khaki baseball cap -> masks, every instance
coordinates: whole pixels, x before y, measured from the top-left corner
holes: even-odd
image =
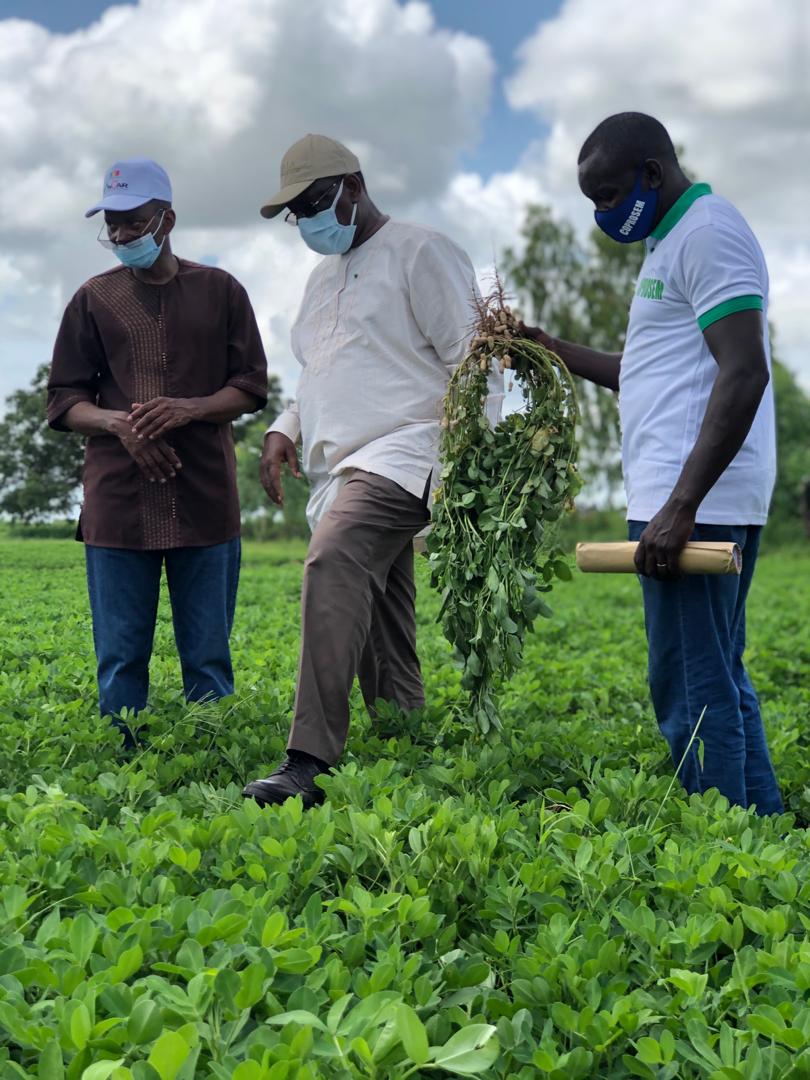
[[[260,208],[261,215],[266,218],[273,218],[291,201],[303,193],[314,181],[327,177],[352,174],[360,171],[359,159],[343,144],[326,136],[315,134],[308,134],[291,146],[286,152],[282,160],[280,169],[281,189]]]

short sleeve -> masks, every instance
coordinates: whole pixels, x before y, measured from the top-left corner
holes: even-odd
[[[245,391],[259,399],[255,412],[264,407],[267,401],[267,361],[254,312],[246,291],[240,283],[231,277],[229,288],[228,337],[228,376],[226,384]]]
[[[726,316],[742,310],[763,310],[766,284],[761,256],[752,237],[741,229],[735,229],[729,225],[712,223],[694,230],[685,238],[680,255],[680,268],[684,295],[691,306],[701,331]]]
[[[64,312],[55,343],[47,390],[46,416],[49,426],[56,430],[65,431],[69,430],[63,419],[64,415],[72,406],[81,402],[96,404],[100,375],[106,363],[103,348],[96,325],[88,308],[88,295],[82,288],[72,299]]]

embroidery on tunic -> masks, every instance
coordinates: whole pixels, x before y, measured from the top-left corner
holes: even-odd
[[[116,273],[91,279],[87,286],[125,330],[129,346],[132,368],[134,400],[143,403],[168,392],[167,344],[161,297],[156,288],[140,284],[128,274]],[[161,550],[181,546],[177,505],[177,491],[176,478],[170,478],[164,483],[151,482],[141,473],[140,488],[145,550]]]

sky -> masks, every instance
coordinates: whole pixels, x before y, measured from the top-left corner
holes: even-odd
[[[292,394],[297,373],[287,340],[307,276],[316,261],[291,228],[259,218],[258,206],[277,187],[279,159],[289,144],[309,130],[334,135],[358,152],[374,200],[393,216],[437,226],[466,247],[483,278],[506,246],[518,247],[527,205],[543,201],[582,232],[592,226],[592,210],[576,186],[576,156],[582,140],[605,114],[634,108],[659,116],[686,151],[690,170],[740,207],[764,246],[771,277],[771,310],[780,355],[810,389],[810,319],[806,298],[810,267],[810,216],[806,208],[810,152],[810,1],[782,0],[765,11],[757,0],[660,0],[641,9],[631,0],[247,0],[144,0],[114,6],[95,0],[0,0],[0,394],[28,384],[36,366],[48,359],[63,308],[84,279],[111,266],[111,255],[96,243],[98,220],[82,216],[99,195],[104,169],[117,158],[144,153],[159,160],[172,176],[178,225],[172,239],[177,254],[226,267],[246,285],[256,310],[272,369]]]

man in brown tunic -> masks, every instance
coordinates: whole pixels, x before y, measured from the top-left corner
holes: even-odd
[[[98,237],[124,264],[85,282],[67,306],[55,344],[47,406],[48,423],[55,429],[75,431],[87,437],[83,502],[77,539],[84,540],[102,716],[111,716],[131,747],[135,738],[120,714],[144,709],[162,568],[165,562],[177,646],[187,700],[217,699],[234,691],[228,639],[234,614],[240,559],[240,520],[231,421],[266,404],[266,361],[253,310],[243,287],[223,270],[176,258],[169,239],[175,222],[169,178],[158,164],[143,158],[117,162],[106,173],[102,199],[85,216],[104,211],[106,237]]]

